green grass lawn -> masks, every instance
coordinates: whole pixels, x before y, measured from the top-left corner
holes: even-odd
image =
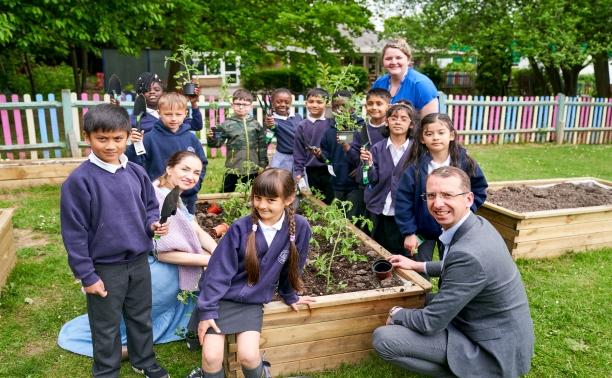
[[[0,191],[0,208],[17,207],[13,218],[14,226],[21,239],[28,239],[33,246],[18,249],[18,261],[0,297],[0,377],[89,377],[91,360],[60,349],[56,346],[56,338],[62,323],[85,312],[85,301],[67,265],[66,256],[59,233],[59,187],[43,186],[38,188],[15,191]],[[612,282],[611,267],[612,247],[583,254],[572,254],[554,260],[518,261],[528,293],[536,335],[536,353],[529,377],[608,377],[612,375],[612,333],[610,325]],[[480,163],[489,181],[560,177],[593,176],[612,180],[612,146],[590,146],[513,145],[509,146],[469,146],[469,151]],[[373,356],[362,363],[319,374],[316,377],[413,377]],[[199,363],[199,355],[189,351],[179,342],[156,346],[159,360],[176,377],[184,376]],[[223,159],[211,159],[204,187],[204,192],[216,192],[220,188]],[[129,368],[129,363],[124,363],[121,376],[138,377]]]

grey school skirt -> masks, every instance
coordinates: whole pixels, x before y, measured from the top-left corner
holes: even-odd
[[[254,331],[261,332],[263,320],[263,304],[251,304],[241,303],[225,300],[221,300],[219,303],[218,317],[215,321],[222,334],[232,334],[247,331]],[[216,334],[213,328],[209,328],[206,334]]]

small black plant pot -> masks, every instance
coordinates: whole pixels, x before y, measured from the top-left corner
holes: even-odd
[[[195,90],[197,86],[195,83],[188,83],[183,86],[183,94],[186,96],[194,96],[196,95]]]
[[[195,336],[187,336],[185,339],[186,344],[188,349],[195,352],[201,350],[201,346],[198,339],[197,335]]]
[[[338,141],[344,143],[351,144],[353,140],[354,134],[355,131],[337,131]]]
[[[388,261],[384,259],[380,259],[375,261],[372,265],[372,269],[376,276],[379,280],[383,280],[388,278],[391,277],[393,268],[391,263]]]

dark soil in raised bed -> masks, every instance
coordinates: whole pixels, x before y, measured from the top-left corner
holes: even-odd
[[[509,186],[498,189],[488,189],[487,201],[492,203],[517,212],[526,212],[596,206],[612,204],[612,190],[606,189],[596,185],[584,184],[563,183],[548,187],[540,188],[522,185],[518,186]]]
[[[377,279],[372,270],[372,263],[380,257],[377,253],[363,245],[357,247],[360,254],[367,257],[369,261],[351,263],[342,257],[336,258],[332,268],[333,283],[330,292],[326,292],[326,280],[325,276],[318,274],[314,265],[309,263],[316,258],[319,252],[316,246],[311,245],[308,260],[302,276],[304,283],[304,290],[301,295],[317,296],[391,287],[404,285],[404,282],[397,277],[394,273],[392,278],[386,279],[381,281]],[[197,204],[196,215],[198,222],[204,230],[210,233],[214,238],[218,240],[211,231],[214,226],[222,222],[221,215],[206,214],[206,210],[209,205],[205,200]],[[320,248],[331,247],[325,241],[315,237],[320,247]],[[276,296],[275,300],[280,299]]]

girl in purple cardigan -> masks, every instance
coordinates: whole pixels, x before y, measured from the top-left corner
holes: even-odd
[[[254,181],[251,196],[252,214],[239,219],[232,224],[228,232],[221,240],[200,282],[200,292],[198,300],[199,317],[198,336],[202,347],[202,369],[196,368],[189,377],[223,377],[222,361],[224,352],[225,334],[236,334],[238,361],[246,378],[261,378],[264,367],[259,351],[259,343],[263,317],[263,304],[270,302],[276,289],[283,301],[297,311],[298,305],[314,302],[311,297],[299,297],[296,292],[302,289],[303,284],[300,276],[306,261],[311,234],[310,227],[305,218],[295,213],[292,205],[295,199],[295,182],[290,172],[282,169],[270,168],[261,173]]]
[[[411,141],[409,137],[410,129],[416,122],[417,112],[413,106],[404,103],[391,106],[386,113],[387,124],[384,128],[382,134],[387,137],[374,145],[369,152],[365,147],[361,149],[360,159],[365,166],[358,170],[361,181],[369,183],[364,190],[364,200],[368,211],[371,215],[374,225],[371,237],[393,254],[405,254],[402,238],[395,220],[395,196],[400,178],[411,147]],[[365,175],[367,175],[367,180],[363,181]]]

